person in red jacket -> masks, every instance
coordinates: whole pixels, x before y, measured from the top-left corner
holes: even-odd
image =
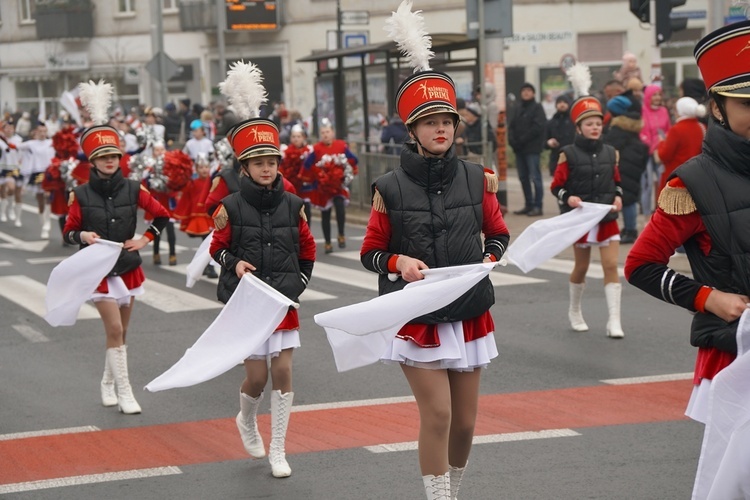
[[[231,68],[225,81],[219,85],[222,92],[232,89],[242,89],[238,94],[227,96],[243,120],[229,130],[228,136],[241,168],[238,191],[223,198],[213,217],[215,229],[209,251],[213,258],[222,267],[217,292],[220,301],[227,303],[245,274],[249,272],[296,303],[311,277],[315,259],[315,242],[305,219],[302,199],[287,191],[278,167],[281,159],[278,127],[271,121],[258,117],[258,106],[264,101],[265,91],[259,83],[263,79],[255,65],[238,62]],[[300,326],[297,310],[291,306],[285,317],[267,341],[244,361],[245,376],[240,389],[240,409],[236,421],[245,449],[253,458],[263,458],[266,452],[257,424],[257,413],[268,378],[270,364],[271,382],[271,441],[268,455],[274,478],[290,477],[292,471],[285,457],[285,438],[294,396],[292,389],[292,358],[294,350],[300,346],[299,330]],[[244,112],[254,117],[246,118]]]
[[[325,119],[320,127],[320,141],[313,146],[313,151],[305,160],[302,176],[307,176],[310,170],[318,169],[317,187],[310,197],[311,203],[321,209],[321,224],[325,242],[325,253],[330,253],[334,250],[331,241],[331,209],[335,206],[338,232],[338,248],[345,248],[346,244],[345,233],[345,208],[349,201],[349,185],[358,172],[357,167],[358,159],[349,149],[345,141],[336,139],[335,133],[329,120]]]
[[[690,97],[681,97],[676,103],[676,109],[678,117],[676,123],[668,131],[665,138],[659,144],[657,148],[658,159],[664,164],[664,171],[660,177],[657,195],[657,199],[674,170],[688,160],[700,154],[704,137],[706,132],[706,126],[700,121],[706,115],[706,108]]]
[[[142,249],[158,235],[168,222],[169,214],[138,182],[124,178],[118,162],[123,153],[119,148],[119,135],[117,130],[108,125],[95,125],[88,128],[81,137],[81,147],[92,165],[87,183],[74,188],[69,201],[69,212],[63,231],[65,243],[84,246],[98,243],[99,238],[122,243],[123,249],[114,267],[91,296],[104,324],[106,339],[105,369],[101,383],[101,399],[104,406],[118,406],[121,412],[128,414],[141,413],[141,407],[134,398],[129,380],[126,345],[126,336],[136,296],[144,293],[143,284],[145,279],[138,250]],[[81,98],[98,124],[106,121],[106,112],[111,94],[111,85],[100,83],[81,84]],[[136,212],[139,207],[153,214],[153,222],[140,238],[134,238],[137,224]]]
[[[698,349],[693,379],[694,387],[686,412],[689,417],[705,423],[708,414],[711,380],[735,359],[737,351],[737,329],[740,317],[750,304],[750,240],[746,229],[750,215],[750,160],[750,75],[743,64],[726,64],[740,55],[747,61],[750,54],[746,49],[750,40],[750,20],[723,27],[700,40],[694,50],[697,63],[709,92],[710,120],[701,152],[674,171],[660,195],[656,211],[628,255],[625,264],[625,275],[629,282],[658,299],[686,309],[693,314],[690,343]],[[693,276],[682,275],[669,267],[670,259],[679,246],[684,246]]]

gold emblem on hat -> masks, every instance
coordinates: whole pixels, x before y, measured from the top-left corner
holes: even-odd
[[[740,54],[746,50],[750,49],[750,40],[748,40],[746,44],[736,55],[736,57],[740,55]]]
[[[269,142],[274,143],[274,134],[271,132],[260,130],[259,131],[257,127],[253,127],[248,130],[247,136],[252,138],[253,142]]]
[[[118,145],[114,137],[110,134],[105,134],[102,132],[97,132],[94,137],[100,145]]]

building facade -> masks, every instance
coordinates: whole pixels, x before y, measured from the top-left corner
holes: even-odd
[[[104,78],[115,86],[117,103],[127,109],[140,103],[160,106],[158,81],[152,76],[155,41],[153,10],[158,10],[163,26],[163,50],[179,69],[170,73],[167,95],[170,102],[185,98],[205,104],[219,98],[217,85],[225,76],[219,61],[249,60],[259,65],[264,73],[270,101],[284,100],[288,108],[298,110],[307,117],[316,105],[316,64],[297,61],[316,52],[334,49],[340,34],[342,47],[385,42],[384,20],[401,0],[280,0],[259,3],[276,14],[278,29],[262,23],[243,26],[250,29],[225,31],[223,38],[216,34],[225,2],[237,6],[244,2],[231,0],[7,0],[0,2],[0,103],[3,111],[36,110],[47,116],[60,111],[59,96],[82,81]],[[507,92],[515,92],[525,80],[537,85],[539,97],[557,92],[567,87],[561,65],[574,59],[591,65],[595,87],[604,83],[619,66],[624,50],[636,54],[644,76],[662,73],[665,90],[670,91],[685,77],[699,77],[692,56],[692,46],[708,29],[712,1],[690,0],[680,10],[692,12],[686,30],[675,33],[671,42],[656,50],[650,26],[642,26],[629,11],[629,0],[515,0],[513,4],[513,37],[504,39],[503,60]],[[466,0],[414,0],[415,8],[423,8],[428,30],[433,33],[466,33]],[[478,75],[475,63],[472,70],[462,77],[464,93],[472,88]],[[343,13],[341,26],[337,24],[337,4]],[[467,60],[477,59],[476,50],[467,51]],[[152,1],[161,1],[161,9],[152,9]],[[725,0],[727,16],[730,1]]]

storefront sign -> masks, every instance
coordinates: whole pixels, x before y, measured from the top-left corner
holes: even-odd
[[[71,52],[59,54],[48,55],[46,59],[46,69],[51,70],[60,70],[64,71],[69,70],[85,70],[89,68],[88,54],[85,52]]]
[[[538,32],[516,33],[510,38],[505,38],[505,43],[509,44],[516,43],[529,43],[552,42],[568,42],[573,40],[574,36],[572,31],[551,31],[547,32]]]

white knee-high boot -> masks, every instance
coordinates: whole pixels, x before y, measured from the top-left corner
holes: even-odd
[[[569,309],[568,314],[570,323],[573,330],[581,332],[587,331],[589,330],[588,326],[583,318],[581,305],[582,297],[585,287],[585,283],[575,283],[569,282]]]
[[[451,483],[450,472],[437,476],[429,475],[422,476],[426,494],[427,500],[452,500],[451,495]]]
[[[279,478],[289,477],[292,471],[288,463],[285,458],[285,439],[294,393],[290,392],[283,394],[278,389],[271,392],[271,422],[272,438],[269,450],[269,460],[272,467],[272,476]]]
[[[7,207],[7,217],[9,221],[15,221],[16,219],[15,208],[16,205],[15,200],[12,193],[6,198],[8,204]]]
[[[101,397],[103,406],[108,407],[116,406],[118,402],[115,390],[115,383],[111,367],[109,361],[109,356],[105,356],[105,366],[101,383]]]
[[[127,349],[125,344],[121,346],[107,349],[107,355],[110,367],[114,376],[117,396],[117,403],[121,412],[125,414],[136,414],[141,413],[141,408],[135,399],[132,390],[129,379],[127,360]]]
[[[8,219],[7,213],[8,207],[8,199],[6,198],[2,198],[4,199],[0,199],[0,222],[6,222]]]
[[[49,239],[50,226],[51,226],[50,220],[51,212],[51,208],[49,204],[45,204],[45,206],[42,214],[40,214],[40,221],[42,226],[41,233],[41,239]]]
[[[15,203],[14,209],[15,213],[15,227],[22,227],[21,217],[23,209],[23,207],[21,203]]]
[[[619,283],[609,283],[605,285],[605,294],[608,308],[609,316],[607,324],[607,336],[613,338],[624,338],[624,333],[621,326],[620,311],[622,285]]]
[[[464,467],[460,467],[449,466],[450,488],[450,500],[457,500],[457,494],[459,490],[461,483],[463,477],[468,463]]]
[[[236,418],[236,423],[244,446],[249,455],[254,458],[262,458],[266,456],[264,444],[257,425],[257,413],[260,403],[263,399],[263,391],[256,399],[240,391],[240,411]]]

